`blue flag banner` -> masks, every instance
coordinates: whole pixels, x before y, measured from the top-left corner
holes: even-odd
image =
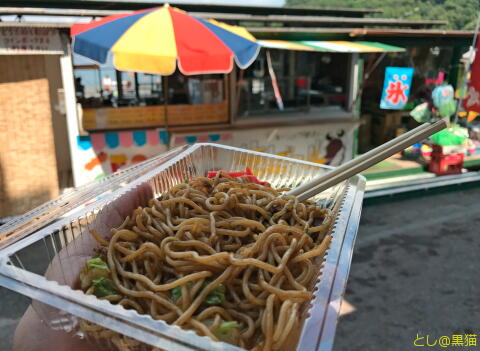
[[[380,104],[380,108],[385,109],[402,109],[405,105],[407,103],[411,85],[411,82],[414,70],[413,68],[397,67],[387,67],[385,73],[385,77],[381,100]]]

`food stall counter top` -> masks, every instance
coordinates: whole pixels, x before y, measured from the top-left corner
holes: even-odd
[[[335,111],[324,117],[313,113],[311,113],[305,116],[298,113],[285,114],[285,113],[259,117],[254,116],[242,118],[230,124],[226,123],[191,126],[180,126],[168,128],[173,133],[179,133],[198,132],[214,130],[227,130],[225,129],[235,130],[255,128],[263,128],[287,126],[297,126],[313,124],[344,123],[357,123],[358,119],[354,117],[353,112],[339,111]]]

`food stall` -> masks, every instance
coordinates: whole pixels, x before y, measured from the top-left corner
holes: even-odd
[[[211,142],[263,151],[329,165],[337,165],[352,158],[356,147],[355,131],[359,124],[356,108],[359,83],[362,76],[363,59],[361,55],[366,53],[401,52],[403,48],[371,42],[298,41],[262,40],[260,53],[251,66],[244,70],[237,69],[228,74],[216,74],[197,76],[187,76],[177,72],[167,78],[162,76],[117,71],[111,66],[93,66],[75,62],[74,73],[77,80],[95,82],[87,88],[80,87],[77,92],[82,130],[78,143],[83,183],[110,173],[122,166],[137,162],[173,147],[198,142]]]
[[[297,198],[285,199],[275,188],[296,187],[328,171],[328,165],[337,165],[351,158],[355,149],[355,130],[358,124],[358,89],[362,74],[361,53],[402,50],[368,42],[356,43],[315,41],[301,42],[265,41],[256,66],[217,76],[198,77],[176,73],[170,78],[114,70],[114,79],[101,73],[102,67],[93,67],[99,83],[98,91],[89,92],[80,71],[89,69],[78,63],[75,82],[81,128],[76,140],[75,163],[83,162],[75,178],[80,184],[96,177],[101,179],[77,188],[8,226],[0,235],[0,285],[33,298],[35,311],[50,327],[85,335],[89,340],[120,349],[148,348],[140,343],[162,348],[185,350],[295,349],[300,350],[331,350],[358,227],[365,180],[358,175],[320,194],[297,211]],[[210,292],[218,288],[223,296],[211,304],[229,303],[225,312],[234,315],[238,304],[251,312],[237,321],[219,314],[210,322],[198,307],[207,304]],[[222,172],[246,174],[236,185],[242,194],[249,186],[253,195],[235,197],[218,190],[225,185]],[[21,258],[42,243],[42,269]],[[161,153],[175,146],[208,141],[268,151],[275,155],[223,145],[197,144]],[[225,340],[213,334],[226,323],[232,329],[235,340]],[[131,301],[148,293],[144,302],[124,302],[124,291],[134,292]],[[98,293],[96,285],[115,281],[115,289]],[[222,117],[221,121],[202,121],[203,112],[214,116],[213,109]],[[207,197],[199,196],[195,187],[209,187]],[[253,262],[266,272],[253,277]],[[90,276],[88,269],[103,270],[102,277]],[[211,338],[197,336],[192,333],[200,325],[200,334]],[[127,169],[120,168],[141,161],[145,162]],[[243,334],[244,326],[257,329]],[[279,227],[269,230],[275,219]],[[225,230],[225,222],[231,221],[232,226]],[[249,303],[251,296],[261,303]],[[85,273],[90,281],[84,287]],[[154,286],[155,293],[145,291]],[[183,264],[190,259],[195,265]],[[263,184],[265,189],[252,188]]]

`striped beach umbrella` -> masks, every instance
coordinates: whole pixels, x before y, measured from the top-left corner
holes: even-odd
[[[229,73],[233,68],[233,60],[242,69],[247,68],[257,57],[260,47],[253,36],[242,27],[232,26],[211,20],[205,20],[168,5],[165,6],[110,16],[105,18],[87,23],[76,24],[71,27],[71,35],[73,39],[73,52],[102,64],[106,63],[109,55],[113,55],[113,64],[116,69],[124,71],[132,71],[166,75],[174,73],[178,64],[179,70],[186,75],[217,73]]]

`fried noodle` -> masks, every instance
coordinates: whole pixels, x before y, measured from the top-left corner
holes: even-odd
[[[112,235],[107,241],[96,233],[92,233],[104,249],[111,280],[117,293],[103,298],[143,314],[150,314],[152,318],[193,330],[216,341],[221,340],[254,351],[279,350],[289,335],[300,323],[301,308],[310,301],[312,294],[308,288],[315,277],[314,260],[323,256],[331,240],[331,236],[327,234],[332,218],[330,210],[319,207],[312,201],[299,202],[296,197],[283,194],[286,189],[276,190],[268,186],[252,183],[245,178],[233,178],[219,171],[215,178],[202,177],[175,186],[157,198],[150,200],[147,207],[135,209],[119,228],[112,229]],[[112,340],[119,349],[129,350],[127,341],[117,337]],[[83,320],[83,328],[92,331],[96,326]],[[227,332],[222,332],[222,325],[234,326]],[[94,292],[91,286],[83,290],[89,294]]]

